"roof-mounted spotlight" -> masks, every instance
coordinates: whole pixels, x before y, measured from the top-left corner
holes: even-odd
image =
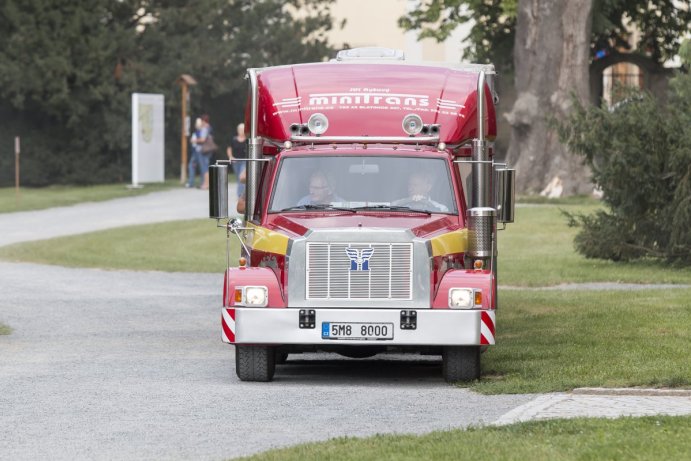
[[[327,130],[329,125],[327,117],[323,114],[319,113],[313,113],[308,120],[307,126],[310,132],[317,136],[321,135]]]
[[[408,134],[409,136],[413,136],[421,132],[423,125],[422,119],[419,115],[415,114],[407,114],[403,119],[402,125],[404,132]]]

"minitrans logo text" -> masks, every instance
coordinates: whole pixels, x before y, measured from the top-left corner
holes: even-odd
[[[425,95],[405,94],[377,93],[331,93],[309,94],[309,106],[322,106],[326,105],[339,106],[361,105],[364,104],[417,107],[429,107],[429,97]]]

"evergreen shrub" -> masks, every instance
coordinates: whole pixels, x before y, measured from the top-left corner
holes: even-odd
[[[585,108],[576,102],[570,117],[559,126],[560,138],[592,168],[594,182],[603,190],[606,209],[590,215],[567,214],[570,225],[580,227],[574,243],[577,250],[586,257],[625,261],[648,257],[687,265],[691,264],[691,74],[681,73],[670,81],[671,91],[667,103],[663,104],[646,93],[629,92],[623,100],[611,108]]]

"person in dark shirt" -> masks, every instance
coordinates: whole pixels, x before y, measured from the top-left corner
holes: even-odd
[[[248,151],[247,140],[245,134],[245,127],[244,123],[240,123],[237,127],[237,135],[231,139],[230,145],[227,149],[227,155],[229,160],[237,159],[239,160],[248,158]],[[239,180],[240,177],[246,174],[247,162],[245,161],[235,161],[231,163],[238,179],[237,190],[237,197],[239,198],[243,196],[245,191],[245,183]]]

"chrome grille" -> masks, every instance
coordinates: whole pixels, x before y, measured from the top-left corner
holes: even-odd
[[[307,244],[306,279],[306,299],[351,299],[412,300],[411,286],[412,282],[412,244],[408,243],[323,243],[311,242]],[[362,256],[362,250],[372,249],[373,253],[368,261],[368,270],[351,270],[351,260],[345,249],[354,249]],[[361,269],[360,265],[355,269]]]

